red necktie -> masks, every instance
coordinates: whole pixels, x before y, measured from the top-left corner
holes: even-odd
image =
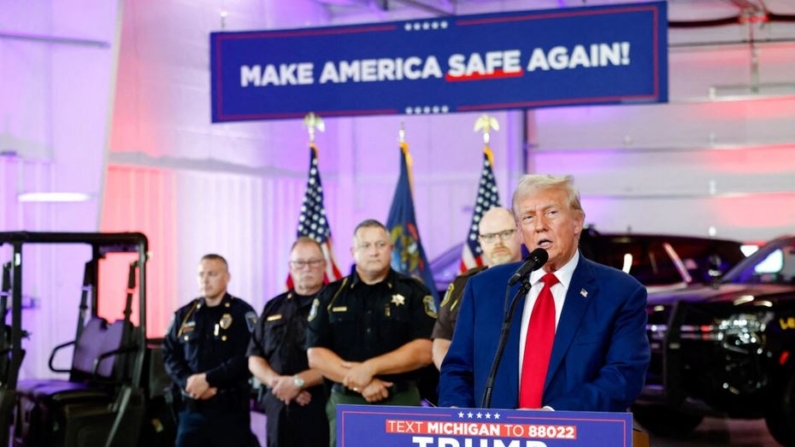
[[[519,408],[541,408],[543,391],[555,334],[556,319],[555,304],[551,288],[559,282],[556,276],[552,273],[547,273],[541,279],[544,284],[534,304],[526,336],[520,386]]]

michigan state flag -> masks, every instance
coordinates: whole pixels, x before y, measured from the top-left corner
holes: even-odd
[[[391,264],[393,269],[404,274],[412,276],[422,281],[430,290],[438,305],[438,295],[435,289],[435,283],[421,241],[416,219],[412,191],[412,182],[410,168],[410,157],[407,144],[403,141],[400,146],[401,152],[401,170],[386,226],[389,231],[394,247]]]

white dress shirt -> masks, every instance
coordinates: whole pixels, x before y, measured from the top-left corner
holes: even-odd
[[[547,272],[542,269],[531,272],[529,279],[532,286],[525,300],[522,316],[521,325],[519,353],[519,377],[521,381],[527,332],[533,308],[539,294],[544,284],[541,279]],[[559,282],[553,286],[551,290],[555,305],[555,311],[556,329],[560,318],[566,295],[570,285],[572,277],[578,263],[580,256],[578,250],[569,262],[557,271],[553,272]]]

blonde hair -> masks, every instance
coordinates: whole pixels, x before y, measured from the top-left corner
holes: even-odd
[[[569,206],[571,210],[584,216],[585,213],[581,205],[579,192],[573,182],[573,176],[569,175],[563,176],[559,176],[547,174],[527,174],[521,178],[513,194],[512,204],[515,217],[519,219],[517,208],[519,200],[535,191],[553,189],[560,189],[566,192]]]

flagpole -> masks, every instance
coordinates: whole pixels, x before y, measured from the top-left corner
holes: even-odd
[[[491,130],[498,131],[499,127],[498,121],[494,117],[487,114],[483,114],[475,121],[474,130],[476,132],[480,130],[483,135],[484,147],[484,151],[489,160],[490,163],[493,167],[493,154],[490,148],[490,134]]]
[[[315,141],[316,130],[324,131],[325,127],[321,118],[312,112],[305,116],[303,124],[308,130],[309,135],[310,157],[308,179],[298,223],[297,237],[308,237],[316,241],[320,246],[323,256],[326,260],[326,268],[324,274],[324,281],[335,281],[342,277],[335,259],[330,226],[327,218],[323,201],[323,193],[318,162],[318,151]],[[293,288],[292,279],[288,273],[287,283],[289,288]]]
[[[474,127],[475,132],[482,131],[484,145],[483,152],[484,156],[477,196],[473,208],[473,215],[466,238],[463,245],[459,270],[462,274],[471,268],[483,266],[484,262],[482,255],[482,250],[478,243],[479,224],[484,214],[493,207],[500,206],[496,183],[493,172],[494,159],[490,144],[490,132],[499,130],[499,124],[494,117],[484,114],[477,118]]]
[[[413,178],[412,165],[413,161],[408,149],[409,149],[408,144],[405,138],[406,133],[405,128],[405,124],[401,122],[399,133],[399,144],[405,158],[407,166],[408,177],[409,181],[409,187],[413,194]]]
[[[405,136],[405,127],[402,122],[399,131],[400,161],[400,173],[390,209],[385,226],[394,245],[391,262],[392,268],[401,273],[420,279],[428,288],[431,294],[423,299],[427,309],[434,309],[439,301],[434,279],[423,247],[416,217],[413,198],[413,184],[411,164],[411,160]]]

